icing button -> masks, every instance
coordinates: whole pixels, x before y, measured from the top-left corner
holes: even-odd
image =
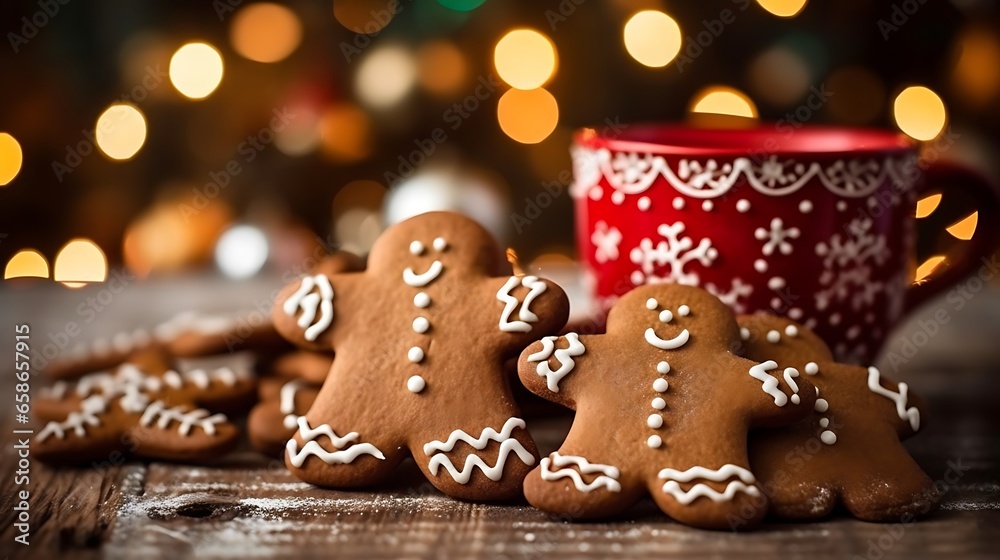
[[[407,356],[410,361],[414,363],[420,363],[424,358],[424,351],[419,347],[413,347],[408,350]]]
[[[408,390],[413,393],[420,393],[426,386],[426,382],[420,375],[415,375],[410,377],[407,381],[406,385]]]

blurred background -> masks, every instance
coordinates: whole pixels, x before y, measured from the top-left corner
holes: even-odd
[[[610,127],[641,121],[680,121],[707,114],[728,114],[798,127],[803,123],[849,124],[902,130],[941,158],[961,160],[996,180],[1000,102],[1000,4],[990,0],[907,0],[889,1],[721,0],[694,2],[647,0],[347,0],[274,3],[233,0],[137,2],[38,0],[4,3],[0,26],[6,36],[0,52],[0,258],[7,278],[39,276],[74,287],[104,279],[108,270],[121,267],[140,277],[215,270],[235,279],[284,269],[319,251],[340,247],[364,254],[383,228],[419,211],[447,208],[468,212],[534,265],[574,259],[569,146],[573,130],[581,126]],[[968,238],[976,224],[975,209],[945,195],[922,201],[920,214],[952,242]],[[921,245],[924,276],[944,259],[945,248]],[[547,201],[543,219],[518,224],[533,202]]]

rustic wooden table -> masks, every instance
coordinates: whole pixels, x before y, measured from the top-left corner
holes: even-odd
[[[944,483],[947,470],[956,468],[962,475],[950,482],[939,513],[910,525],[863,523],[841,516],[816,524],[771,523],[750,534],[717,533],[687,528],[668,520],[649,502],[642,503],[625,518],[599,523],[563,522],[522,504],[485,505],[462,502],[443,496],[426,483],[412,464],[403,464],[391,486],[370,491],[346,492],[319,489],[297,481],[278,463],[245,448],[210,466],[134,462],[100,469],[53,469],[35,461],[30,464],[30,547],[14,543],[17,458],[9,435],[0,454],[0,528],[0,556],[52,558],[58,555],[77,557],[268,557],[313,556],[410,558],[441,557],[703,557],[736,554],[858,558],[995,557],[1000,533],[1000,423],[1000,362],[997,358],[997,293],[982,298],[990,322],[975,331],[960,318],[948,325],[949,332],[964,332],[968,344],[983,346],[990,354],[974,359],[949,359],[949,348],[928,348],[897,375],[927,396],[933,410],[927,429],[907,445],[931,477]],[[143,310],[142,320],[163,318],[180,305],[220,308],[241,298],[239,290],[219,300],[196,294],[183,301],[155,296],[162,290],[199,294],[178,286],[138,286],[120,295],[90,328],[96,333],[112,325],[134,326],[136,309]],[[5,309],[4,328],[30,320],[35,333],[55,332],[68,318],[65,311],[88,296],[83,292],[29,290],[0,292],[0,309]],[[530,422],[542,453],[555,449],[568,424],[567,417]],[[0,428],[7,435],[14,429],[11,396],[4,405]],[[2,371],[0,383],[10,388],[11,371]],[[956,338],[944,333],[936,338],[954,346]],[[244,288],[259,293],[264,286],[253,285]]]

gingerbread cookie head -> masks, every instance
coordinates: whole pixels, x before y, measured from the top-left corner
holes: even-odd
[[[479,224],[455,213],[436,212],[417,216],[388,229],[376,243],[365,273],[308,276],[284,288],[275,305],[274,323],[292,343],[336,352],[333,367],[310,411],[298,420],[299,430],[287,446],[286,463],[299,478],[321,485],[337,487],[369,485],[381,480],[410,453],[429,480],[445,493],[459,498],[497,500],[518,497],[523,477],[537,461],[537,452],[514,403],[503,369],[504,358],[513,357],[533,339],[559,331],[568,317],[568,300],[557,284],[532,276],[512,276],[496,243]]]
[[[32,451],[44,462],[79,464],[131,455],[151,459],[180,460],[209,460],[233,448],[238,440],[238,430],[222,413],[212,412],[200,406],[231,410],[244,406],[254,396],[255,382],[247,373],[226,368],[211,370],[198,369],[181,372],[151,361],[141,368],[131,363],[122,364],[112,373],[100,373],[84,376],[76,384],[58,383],[40,396],[37,406],[41,416],[55,416],[57,410],[69,410],[62,419],[49,421],[36,435]]]
[[[577,410],[569,436],[557,452],[545,458],[524,482],[527,501],[543,510],[585,518],[616,515],[649,493],[663,511],[678,521],[705,528],[725,528],[744,511],[755,511],[748,524],[758,523],[766,511],[766,498],[749,466],[745,441],[751,426],[793,422],[812,411],[815,392],[808,382],[795,379],[797,372],[761,371],[760,364],[737,356],[731,351],[739,346],[739,330],[731,311],[715,297],[695,287],[662,284],[639,287],[622,297],[609,312],[607,334],[553,336],[534,343],[520,354],[519,378],[534,393]]]
[[[899,521],[904,516],[929,512],[938,499],[932,483],[899,441],[916,433],[926,422],[926,408],[921,399],[910,391],[906,383],[895,383],[883,377],[877,369],[836,363],[828,347],[811,331],[789,320],[769,315],[759,314],[738,317],[748,358],[798,370],[816,387],[817,397],[812,415],[791,426],[755,432],[750,439],[751,465],[770,495],[773,515],[791,519],[813,519],[826,516],[840,503],[857,518],[872,521]]]

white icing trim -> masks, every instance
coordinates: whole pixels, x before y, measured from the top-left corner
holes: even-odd
[[[897,414],[901,420],[908,421],[911,427],[915,432],[919,430],[920,424],[920,417],[919,410],[915,407],[907,408],[908,401],[907,397],[908,391],[908,385],[902,381],[898,383],[898,392],[894,392],[881,386],[880,383],[880,373],[878,369],[874,367],[869,367],[867,383],[870,391],[891,400],[895,403]]]
[[[294,401],[298,390],[303,386],[302,380],[293,380],[284,384],[280,390],[280,395],[279,410],[284,415],[283,424],[286,429],[294,429],[297,425],[299,417],[295,414],[295,405]]]
[[[86,436],[86,426],[100,427],[100,420],[97,414],[106,412],[107,402],[103,397],[95,395],[83,400],[79,411],[71,412],[63,422],[50,422],[36,435],[36,441],[41,442],[53,435],[59,439],[63,439],[67,430],[72,430],[76,436],[81,437]]]
[[[539,351],[528,356],[527,362],[539,362],[536,369],[538,375],[546,378],[548,389],[553,392],[559,392],[558,383],[575,368],[575,363],[573,358],[584,354],[586,350],[577,333],[567,333],[564,337],[570,345],[566,348],[556,349],[555,344],[559,337],[553,336],[546,337],[541,340],[543,348]],[[556,371],[551,370],[548,361],[553,354],[559,363],[559,367]]]
[[[672,495],[681,505],[688,505],[700,497],[706,497],[710,499],[714,502],[727,501],[731,501],[739,491],[754,497],[759,496],[759,491],[756,486],[747,485],[740,481],[733,481],[728,483],[724,491],[720,493],[704,483],[698,483],[693,486],[687,491],[683,491],[678,483],[674,481],[667,481],[662,488],[663,492]]]
[[[168,342],[175,339],[185,332],[191,332],[206,335],[220,334],[234,328],[237,322],[230,317],[199,314],[197,311],[186,311],[177,314],[153,328],[153,336],[157,341]],[[144,339],[148,340],[148,333],[138,330],[133,333],[134,342],[141,344]]]
[[[438,475],[439,468],[443,466],[455,481],[461,484],[467,484],[471,478],[474,469],[479,468],[488,479],[498,482],[502,476],[506,461],[512,451],[528,466],[534,465],[534,457],[515,439],[506,439],[500,445],[496,466],[489,466],[479,455],[471,454],[467,456],[462,469],[459,471],[448,456],[443,454],[433,455],[428,464],[428,468],[434,476]]]
[[[403,281],[408,285],[412,287],[422,287],[427,285],[437,279],[439,275],[443,272],[444,266],[439,260],[434,260],[425,272],[419,274],[415,273],[411,267],[407,267],[403,272]]]
[[[220,413],[210,415],[209,411],[198,408],[183,413],[185,406],[166,407],[163,401],[154,401],[145,410],[139,422],[140,426],[147,427],[155,421],[157,429],[166,429],[174,421],[179,422],[178,433],[183,436],[188,436],[193,427],[199,427],[208,435],[216,435],[216,425],[227,421],[226,416]]]
[[[425,454],[429,456],[437,452],[450,452],[459,441],[463,441],[478,450],[484,449],[490,441],[501,441],[510,438],[512,431],[517,428],[525,429],[526,423],[521,418],[511,417],[505,423],[499,433],[491,427],[486,427],[477,439],[462,430],[454,430],[446,441],[435,440],[424,445],[423,449]]]
[[[499,322],[499,329],[504,332],[529,332],[532,328],[529,323],[538,321],[538,317],[530,309],[531,302],[547,289],[545,282],[534,276],[526,276],[522,277],[510,276],[497,293],[497,300],[505,304]],[[525,296],[518,313],[519,320],[511,321],[510,316],[519,303],[518,299],[512,296],[509,292],[519,285],[523,286],[531,290]]]
[[[690,335],[689,331],[685,329],[677,336],[668,340],[661,339],[656,334],[653,328],[649,327],[645,332],[645,338],[646,342],[658,348],[665,350],[671,350],[679,348],[684,345],[689,341]]]
[[[692,467],[684,471],[680,471],[670,468],[661,469],[657,477],[668,481],[663,485],[662,491],[672,496],[683,505],[688,505],[700,497],[707,497],[715,502],[730,501],[739,491],[752,496],[759,496],[759,489],[755,486],[756,480],[752,473],[745,468],[732,464],[727,464],[722,467],[714,470],[699,466]],[[696,479],[703,479],[716,482],[721,482],[734,477],[739,478],[729,482],[721,493],[703,483],[696,484],[686,491],[681,490],[680,483],[690,482]]]
[[[762,382],[762,389],[765,393],[774,398],[774,404],[779,407],[783,407],[788,402],[788,397],[778,387],[779,383],[778,379],[768,374],[769,371],[778,367],[777,362],[770,360],[750,367],[748,375]]]
[[[370,443],[354,443],[358,437],[358,432],[351,432],[342,437],[337,436],[328,424],[321,424],[314,429],[309,426],[307,419],[303,416],[298,418],[299,434],[305,443],[300,451],[297,440],[293,438],[286,443],[286,450],[288,454],[290,463],[297,468],[301,467],[308,456],[312,455],[316,456],[328,464],[345,464],[353,462],[359,455],[368,454],[380,460],[385,460],[383,453]],[[337,450],[332,452],[324,448],[314,439],[320,435],[326,435]],[[342,448],[349,443],[353,443],[346,451]]]
[[[303,277],[299,289],[283,303],[283,311],[288,317],[293,317],[298,309],[302,308],[302,314],[297,322],[299,328],[305,329],[304,336],[306,340],[313,341],[331,325],[333,318],[333,309],[332,302],[334,295],[334,290],[327,276],[323,274]],[[314,287],[318,289],[318,293],[311,293]],[[320,313],[317,320],[317,307]]]
[[[593,149],[577,146],[572,149],[575,182],[570,193],[577,198],[592,195],[591,191],[602,189],[601,180],[611,186],[617,196],[612,196],[612,201],[620,204],[624,202],[624,196],[643,194],[660,176],[678,192],[691,197],[701,199],[717,198],[727,194],[742,173],[752,188],[768,196],[784,196],[796,192],[815,178],[829,191],[839,196],[853,198],[868,196],[888,179],[898,184],[909,185],[904,179],[907,166],[912,165],[913,155],[899,157],[840,159],[828,165],[813,162],[788,159],[779,160],[777,154],[758,164],[748,157],[738,157],[730,161],[681,159],[674,170],[661,154],[630,152],[612,152],[606,148]]]

